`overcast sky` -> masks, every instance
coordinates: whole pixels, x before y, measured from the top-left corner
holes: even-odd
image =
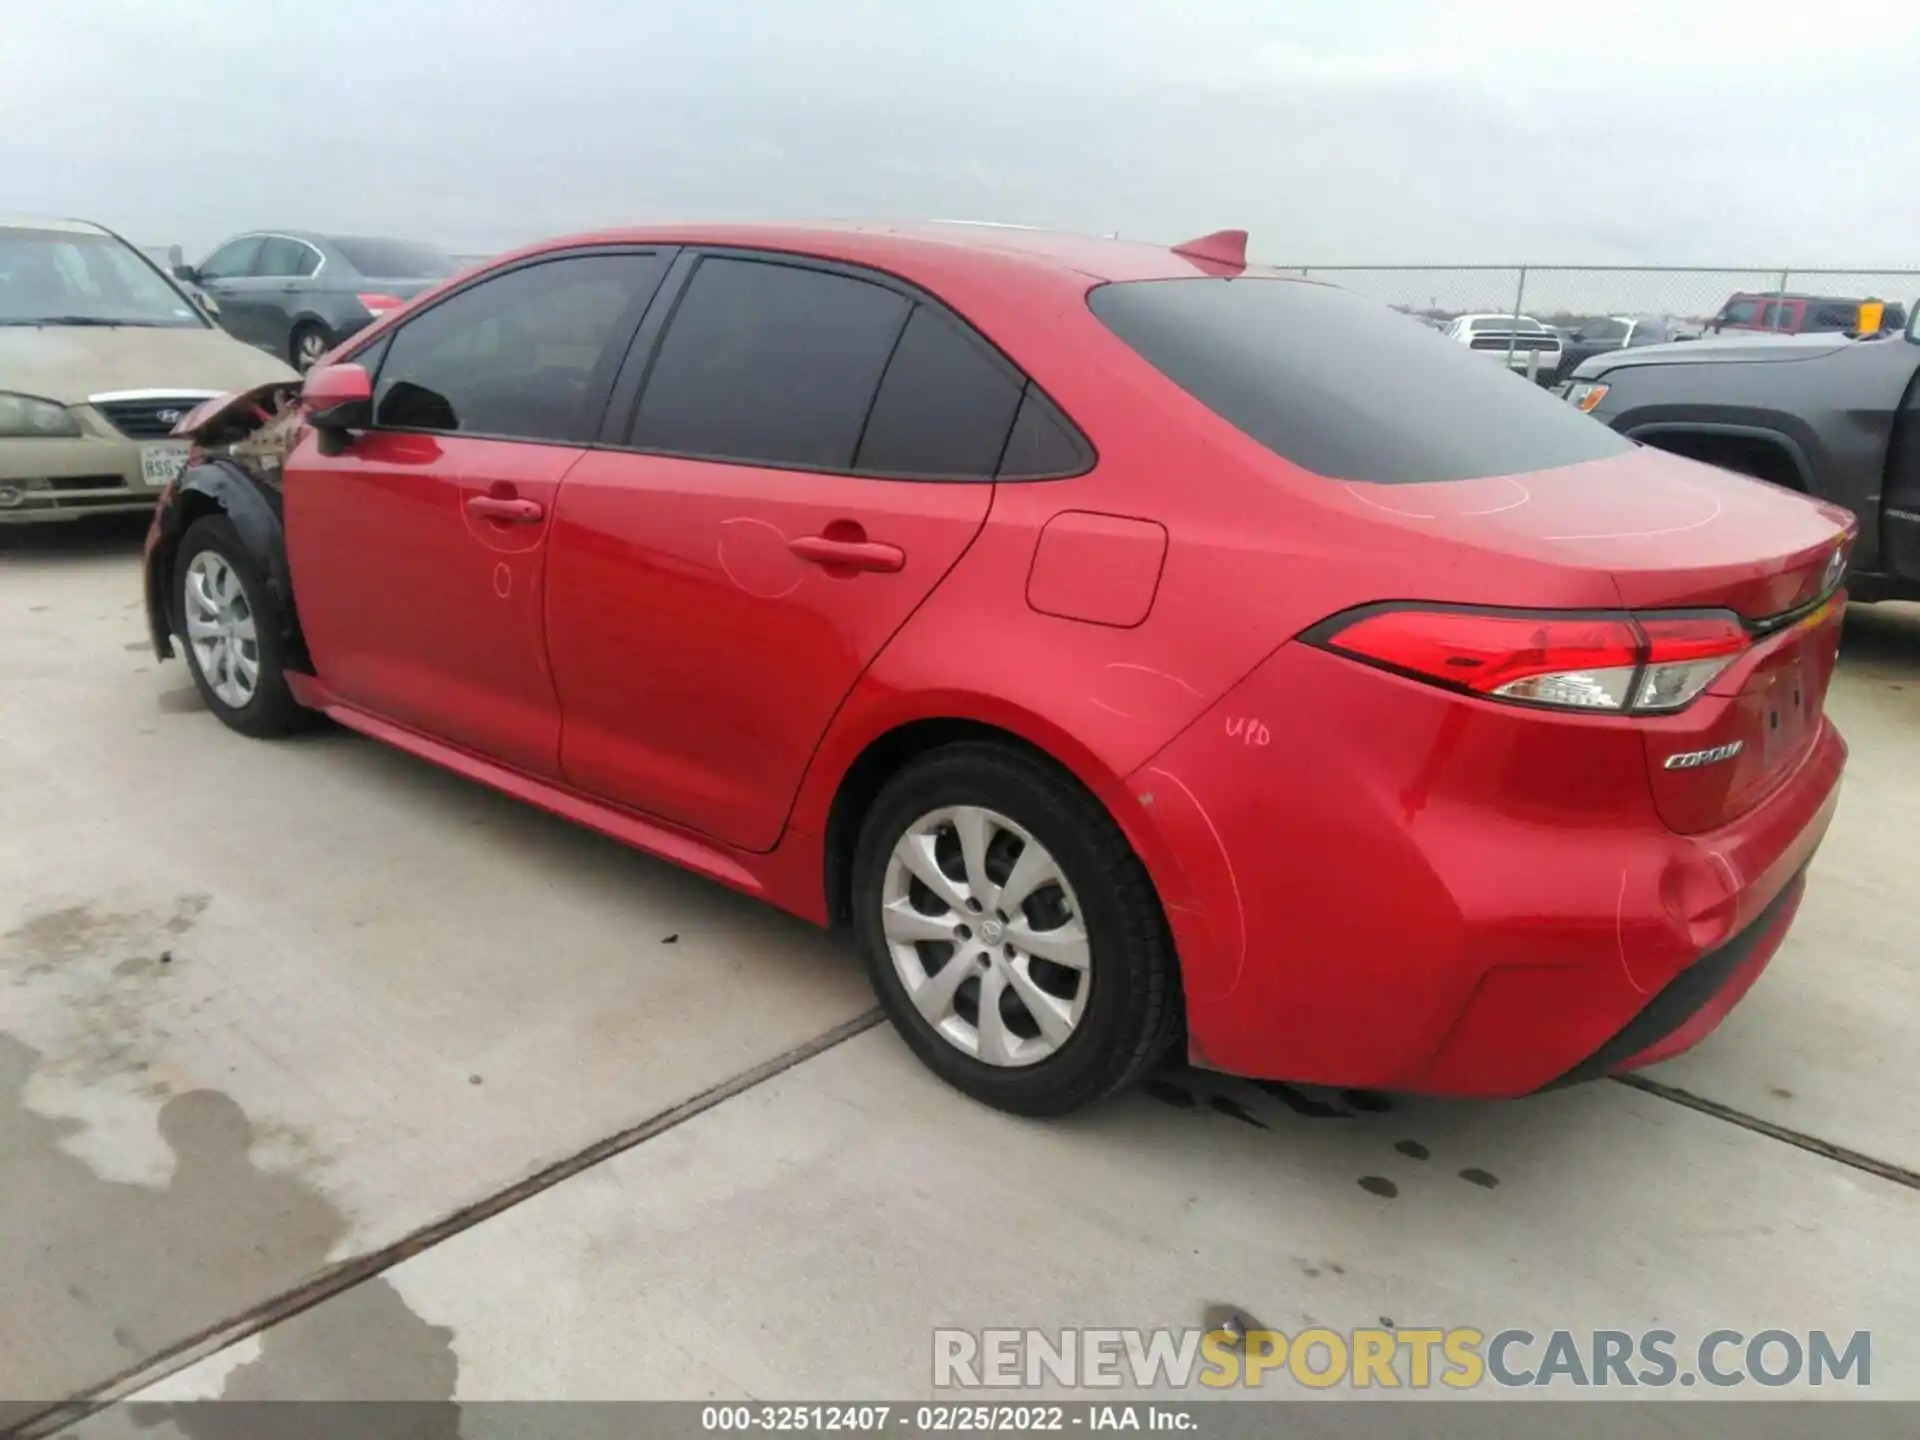
[[[233,230],[270,225],[409,235],[478,254],[547,234],[643,219],[852,215],[991,219],[1170,240],[1232,224],[1251,229],[1253,254],[1272,263],[1553,262],[1920,266],[1920,9],[1837,0],[1797,8],[1715,0],[1295,0],[538,0],[311,0],[10,0],[0,24],[0,208],[95,217],[144,244],[182,243],[193,257]]]

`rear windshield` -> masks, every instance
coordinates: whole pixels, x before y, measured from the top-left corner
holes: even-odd
[[[362,276],[381,278],[409,278],[438,279],[456,274],[460,266],[453,258],[429,246],[398,240],[360,238],[337,238],[333,243],[351,266]]]
[[[1630,442],[1481,352],[1445,337],[1375,302],[1333,287],[1298,281],[1247,277],[1110,283],[1093,289],[1088,302],[1100,321],[1170,380],[1259,443],[1291,462],[1328,478],[1387,483],[1414,483],[1506,475],[1559,467],[1626,453]]]

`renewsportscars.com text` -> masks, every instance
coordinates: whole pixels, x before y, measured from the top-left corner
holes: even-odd
[[[1281,1386],[1468,1390],[1483,1386],[1605,1388],[1846,1386],[1864,1389],[1871,1385],[1871,1333],[1714,1330],[1691,1342],[1668,1330],[1531,1331],[1514,1327],[1490,1333],[1469,1326],[1446,1329],[1306,1329],[1294,1334],[1258,1328],[1240,1336],[1226,1330],[1033,1329],[937,1330],[933,1336],[933,1384],[937,1389],[1100,1388],[1171,1389]]]

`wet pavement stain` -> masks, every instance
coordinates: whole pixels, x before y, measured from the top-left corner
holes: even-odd
[[[1394,1148],[1399,1154],[1416,1160],[1425,1161],[1431,1157],[1431,1152],[1423,1143],[1409,1139],[1396,1142]]]
[[[212,904],[210,895],[196,892],[180,895],[165,909],[110,909],[97,901],[42,909],[0,936],[0,972],[9,987],[48,987],[69,1028],[70,1041],[41,1063],[47,1079],[94,1085],[106,1083],[152,1060],[159,1045],[170,1037],[164,1021],[168,1004],[165,986],[179,946]]]
[[[42,1062],[37,1051],[10,1034],[0,1034],[0,1236],[27,1237],[23,1246],[9,1239],[7,1265],[0,1272],[0,1395],[62,1397],[96,1386],[157,1351],[229,1319],[313,1277],[349,1228],[346,1217],[302,1175],[264,1171],[250,1158],[257,1128],[231,1097],[212,1089],[193,1090],[168,1099],[157,1114],[157,1131],[174,1159],[171,1178],[161,1187],[105,1179],[60,1145],[83,1127],[26,1108],[25,1090]]]
[[[350,1433],[357,1440],[458,1440],[461,1408],[454,1403],[459,1369],[451,1329],[429,1324],[411,1310],[388,1279],[376,1277],[276,1326],[261,1337],[258,1356],[232,1370],[217,1401],[128,1405],[131,1419],[146,1429],[167,1421],[189,1440],[322,1440],[338,1440]],[[344,1405],[275,1403],[288,1401],[353,1403],[350,1412]]]
[[[1379,1197],[1391,1199],[1398,1197],[1399,1189],[1394,1182],[1383,1177],[1370,1175],[1360,1177],[1357,1183],[1364,1190]]]
[[[1459,1177],[1477,1186],[1488,1189],[1496,1188],[1500,1182],[1497,1177],[1485,1170],[1476,1167],[1460,1170]]]

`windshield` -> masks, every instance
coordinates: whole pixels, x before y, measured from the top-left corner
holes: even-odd
[[[0,228],[0,325],[52,324],[200,328],[207,324],[183,295],[132,248],[105,234]]]
[[[1257,442],[1307,470],[1331,478],[1392,483],[1415,483],[1526,473],[1628,453],[1632,444],[1551,393],[1376,302],[1330,286],[1298,281],[1249,277],[1109,283],[1090,292],[1089,307],[1109,329],[1168,379]]]
[[[1620,341],[1625,339],[1629,328],[1627,322],[1611,319],[1604,319],[1586,323],[1575,328],[1589,341]]]
[[[435,279],[453,275],[461,268],[452,257],[430,246],[395,240],[359,238],[338,238],[331,243],[360,275],[370,277]]]

